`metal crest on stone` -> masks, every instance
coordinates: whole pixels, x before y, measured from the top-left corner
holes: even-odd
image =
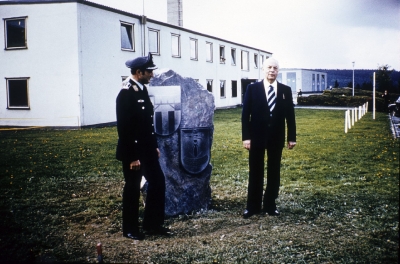
[[[184,169],[188,172],[192,174],[197,174],[201,172],[206,168],[210,161],[211,153],[211,143],[212,128],[206,127],[199,128],[181,128],[180,137],[180,154],[181,164]]]
[[[154,106],[155,113],[154,114],[154,125],[155,133],[162,136],[167,136],[173,134],[178,128],[181,122],[181,86],[149,86],[148,90],[150,98]]]

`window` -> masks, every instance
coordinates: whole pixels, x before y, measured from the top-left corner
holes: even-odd
[[[148,31],[149,39],[149,52],[156,55],[160,55],[160,45],[159,30],[157,30],[149,28],[149,33]]]
[[[208,62],[213,62],[213,43],[209,42],[206,42],[206,57],[207,55],[206,60]]]
[[[30,78],[9,78],[11,79],[6,79],[7,83],[7,108],[10,109],[29,109],[29,102],[28,83],[28,79]]]
[[[220,63],[225,63],[225,48],[224,46],[220,46]]]
[[[263,66],[264,60],[264,56],[262,55],[260,55],[260,64],[262,68]]]
[[[231,52],[231,63],[232,65],[236,65],[236,49],[233,49],[232,47]]]
[[[210,92],[212,92],[212,86],[213,80],[207,80],[207,90]]]
[[[221,80],[220,83],[220,96],[221,98],[225,98],[226,97],[225,92],[225,80]]]
[[[128,77],[129,76],[121,76],[122,82],[124,82]]]
[[[249,62],[248,51],[243,51],[242,49],[241,54],[241,69],[247,71],[249,70]]]
[[[181,57],[180,44],[180,35],[175,34],[171,33],[171,49],[172,57]]]
[[[258,68],[258,54],[254,54],[254,60],[255,68]]]
[[[232,96],[233,98],[237,97],[237,82],[236,80],[232,80]]]
[[[133,24],[129,24],[127,23],[121,22],[121,49],[124,50],[128,50],[133,51],[135,50],[134,39],[134,31]]]
[[[15,18],[5,19],[5,41],[6,49],[16,49],[27,48],[26,29],[26,17],[21,17],[23,18]]]
[[[296,72],[287,72],[287,85],[291,87],[292,91],[297,91],[296,84]]]
[[[198,52],[197,39],[194,39],[190,38],[190,59],[193,60],[198,60]]]

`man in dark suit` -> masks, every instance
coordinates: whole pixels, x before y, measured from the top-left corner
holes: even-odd
[[[288,149],[293,149],[296,144],[296,130],[294,108],[291,88],[276,81],[279,69],[279,64],[274,58],[268,58],[263,65],[263,70],[265,74],[264,80],[253,84],[248,85],[243,103],[242,118],[242,135],[243,145],[249,152],[249,176],[247,206],[243,214],[244,219],[261,212],[272,216],[276,216],[280,214],[277,209],[275,201],[278,196],[280,181],[280,171],[282,152],[285,142],[285,120],[287,125],[287,133]],[[267,184],[263,198],[264,175],[264,169],[265,149],[267,152]]]
[[[153,76],[153,70],[157,68],[152,59],[151,53],[146,57],[140,57],[126,62],[126,66],[131,69],[131,76],[123,82],[123,86],[117,97],[116,102],[117,128],[119,137],[116,154],[116,158],[122,162],[123,171],[125,182],[123,193],[123,222],[122,227],[124,236],[131,239],[140,240],[144,239],[144,235],[139,229],[139,208],[140,186],[142,175],[144,175],[148,183],[143,222],[143,230],[152,234],[170,235],[171,233],[168,228],[163,227],[164,220],[165,200],[165,179],[158,160],[160,154],[154,132],[153,120],[154,108],[150,100],[146,86]]]

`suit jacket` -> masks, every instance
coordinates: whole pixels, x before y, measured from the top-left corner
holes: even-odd
[[[296,130],[294,108],[291,88],[278,82],[277,89],[277,98],[275,107],[271,118],[264,87],[264,80],[253,84],[248,85],[244,99],[242,114],[242,140],[251,140],[251,147],[267,147],[267,143],[274,144],[284,147],[285,143],[285,120],[287,125],[287,141],[296,141]]]
[[[119,138],[116,153],[116,157],[118,160],[130,162],[140,160],[141,156],[144,155],[150,151],[154,152],[157,147],[157,140],[154,131],[153,120],[154,108],[149,96],[146,86],[142,91],[130,78],[123,83],[123,87],[119,93],[116,100],[117,129]]]

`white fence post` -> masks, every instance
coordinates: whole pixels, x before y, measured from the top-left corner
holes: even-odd
[[[347,121],[348,115],[348,110],[346,110],[345,113],[345,128],[344,129],[346,134],[348,131],[348,119]]]
[[[357,115],[357,108],[354,108],[355,114],[355,122],[359,121],[358,120]]]

